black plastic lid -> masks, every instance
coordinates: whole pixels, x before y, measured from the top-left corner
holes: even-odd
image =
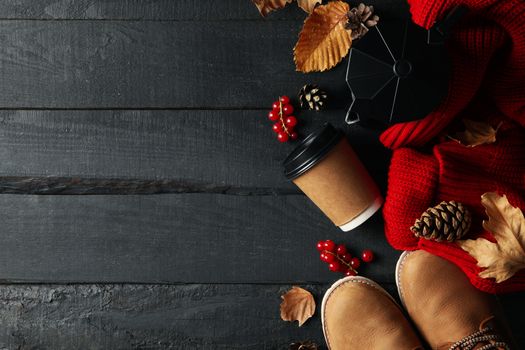
[[[284,175],[289,179],[293,179],[301,175],[318,163],[322,159],[336,146],[343,137],[343,133],[339,130],[335,128],[329,123],[325,123],[322,128],[315,131],[306,137],[288,156],[283,162],[284,170]]]

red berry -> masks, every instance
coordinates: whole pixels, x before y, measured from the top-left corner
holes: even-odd
[[[330,253],[325,253],[326,257],[326,262],[331,263],[335,261],[336,259],[334,255]]]
[[[298,138],[298,134],[296,132],[292,131],[290,133],[290,137],[292,140],[296,140]]]
[[[280,103],[279,101],[275,101],[274,103],[273,101],[272,108],[274,110],[275,110],[279,111],[280,109]]]
[[[268,117],[271,121],[275,121],[279,119],[279,111],[273,110],[268,113]]]
[[[283,131],[283,126],[281,122],[276,122],[276,123],[272,125],[274,126],[272,128],[274,132],[278,133]]]
[[[340,257],[345,261],[349,263],[350,262],[352,258],[351,254],[347,253],[344,254]]]
[[[370,262],[374,260],[374,255],[372,251],[368,249],[362,252],[361,257],[364,262]]]
[[[350,269],[348,269],[345,273],[346,276],[355,276],[356,274],[356,272],[354,270]]]
[[[278,141],[283,143],[287,141],[288,141],[288,134],[285,132],[279,132],[277,135],[277,137]]]
[[[288,127],[293,127],[297,125],[297,121],[296,117],[292,116],[288,116],[285,120],[285,125]]]
[[[340,267],[340,263],[336,261],[334,261],[329,264],[329,268],[330,270],[335,272],[339,271]]]
[[[284,104],[286,105],[283,105],[282,110],[285,115],[290,115],[292,114],[294,110],[292,105],[288,104]]]
[[[322,252],[324,249],[324,241],[318,241],[316,247],[319,252]]]
[[[355,257],[353,258],[352,258],[350,262],[350,266],[355,269],[358,269],[360,265],[360,262],[359,258]]]
[[[335,244],[332,240],[327,240],[324,242],[324,246],[325,250],[326,250],[333,253],[335,252],[336,245]]]
[[[321,260],[325,262],[326,262],[326,255],[325,253],[321,253],[320,256],[320,260]]]
[[[288,96],[281,96],[280,99],[279,99],[282,104],[289,104],[290,100]]]
[[[341,244],[337,246],[337,251],[336,249],[337,254],[342,256],[342,255],[346,254],[347,250],[345,245]]]

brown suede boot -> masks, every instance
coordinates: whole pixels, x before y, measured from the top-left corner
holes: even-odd
[[[421,344],[416,334],[404,316],[400,308],[391,296],[375,282],[363,277],[346,277],[336,282],[326,293],[322,301],[321,312],[323,330],[328,348],[334,350],[353,350],[357,349],[378,350],[423,350]]]
[[[401,255],[396,268],[396,280],[401,300],[411,318],[432,349],[468,350],[475,349],[489,350],[510,349],[510,345],[508,341],[509,333],[502,321],[501,313],[493,296],[478,290],[472,286],[462,271],[456,265],[422,250],[413,252],[406,252]]]

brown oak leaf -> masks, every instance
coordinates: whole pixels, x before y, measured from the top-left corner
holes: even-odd
[[[294,59],[297,70],[306,73],[316,71],[324,71],[333,67],[341,61],[343,57],[347,55],[352,42],[351,37],[351,30],[345,29],[348,19],[349,5],[342,1],[332,1],[328,3],[329,4],[317,6],[305,21],[302,29],[299,35],[299,39],[294,49]]]
[[[456,133],[454,137],[449,137],[459,143],[468,147],[473,147],[485,144],[488,144],[496,142],[496,135],[501,123],[495,128],[494,128],[489,124],[485,122],[480,122],[467,119],[463,119],[462,122],[464,123],[466,130],[461,132]]]
[[[323,1],[321,0],[297,0],[298,6],[306,12],[309,13],[311,13],[314,9],[316,5],[321,3]]]
[[[472,240],[459,241],[460,247],[465,250],[473,257],[477,260],[477,266],[486,268],[478,274],[483,278],[494,278],[498,284],[512,277],[518,271],[525,268],[525,219],[522,211],[518,208],[512,206],[505,195],[501,196],[493,192],[482,194],[481,204],[485,207],[489,220],[483,222],[483,226],[487,231],[491,232],[496,240],[495,244],[483,238],[479,238]]]
[[[272,11],[285,7],[288,3],[292,2],[292,0],[252,0],[252,1],[258,9],[261,15],[264,17],[269,13]]]
[[[280,314],[283,321],[298,321],[300,326],[314,314],[315,310],[315,302],[311,293],[304,289],[296,286],[294,286],[287,292],[281,296],[283,300],[280,306]]]

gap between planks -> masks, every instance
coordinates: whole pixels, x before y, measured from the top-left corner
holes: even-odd
[[[119,195],[149,194],[203,193],[227,195],[256,196],[304,195],[298,188],[243,187],[229,186],[222,186],[211,184],[194,183],[171,180],[140,180],[118,179],[96,179],[57,177],[0,177],[0,194],[41,195]]]

